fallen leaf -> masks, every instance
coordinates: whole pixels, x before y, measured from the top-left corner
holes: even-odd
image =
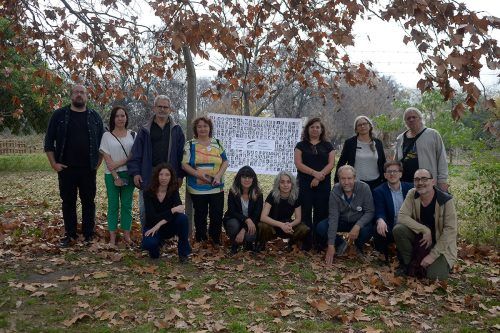
[[[106,272],[95,272],[93,275],[94,278],[96,279],[100,279],[108,277],[110,275]]]
[[[79,313],[72,318],[68,320],[64,321],[63,320],[63,325],[67,327],[69,327],[76,323],[78,321],[82,320],[87,317],[90,318],[92,317],[89,314],[85,313]]]
[[[33,293],[29,296],[35,297],[39,297],[46,296],[47,294],[47,292],[41,291],[37,291]]]
[[[326,311],[329,307],[325,299],[320,299],[316,300],[312,300],[308,303],[313,307],[315,308],[319,311],[322,312]]]

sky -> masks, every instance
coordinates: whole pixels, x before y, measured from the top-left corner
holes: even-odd
[[[351,60],[355,62],[365,61],[371,61],[375,69],[384,76],[391,76],[399,83],[408,88],[415,88],[418,81],[421,77],[416,70],[420,57],[414,46],[411,44],[406,45],[402,42],[404,34],[401,28],[394,21],[387,23],[373,16],[373,19],[362,22],[357,22],[354,27],[355,41],[356,47],[349,48]],[[484,15],[492,15],[500,18],[500,1],[496,0],[469,0],[463,1],[469,9],[484,12]],[[481,79],[485,86],[498,88],[500,70],[492,71],[485,66],[481,73]],[[498,40],[500,37],[500,30],[495,30],[492,36]]]
[[[385,22],[373,16],[372,19],[356,23],[354,27],[355,43],[355,47],[349,47],[348,50],[351,61],[357,63],[362,61],[366,62],[371,61],[374,69],[384,76],[389,76],[401,85],[407,88],[416,88],[417,83],[421,77],[416,70],[420,57],[413,44],[404,45],[403,41],[404,33],[401,27],[393,21],[391,22]],[[488,15],[500,17],[500,0],[466,0],[461,2],[465,3],[468,8],[480,12],[484,13],[479,16]],[[500,85],[499,70],[494,71],[490,70],[484,65],[481,75],[481,80],[486,87],[498,90]],[[208,70],[210,64],[196,59],[197,73],[198,77],[214,77],[217,72]],[[495,30],[492,34],[495,39],[500,39],[500,30]]]

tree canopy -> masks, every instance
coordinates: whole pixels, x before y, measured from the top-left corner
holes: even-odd
[[[500,25],[500,18],[481,16],[453,0],[384,1],[376,0],[284,0],[240,1],[216,0],[147,1],[113,0],[8,1],[0,0],[0,14],[9,20],[15,39],[12,45],[19,54],[41,53],[51,66],[74,81],[82,81],[88,84],[95,99],[102,103],[124,97],[124,89],[132,90],[136,99],[144,99],[146,92],[137,82],[150,82],[155,78],[172,77],[175,72],[185,66],[183,48],[188,48],[193,55],[206,59],[220,58],[219,74],[205,94],[216,99],[228,91],[239,93],[243,102],[265,99],[271,102],[276,93],[291,83],[335,92],[342,79],[351,85],[372,84],[377,80],[370,63],[353,64],[344,47],[354,44],[353,23],[374,14],[386,21],[397,20],[406,32],[404,43],[413,43],[420,53],[422,61],[416,69],[423,76],[416,85],[423,92],[438,88],[446,101],[452,99],[456,92],[451,82],[457,82],[467,97],[464,103],[455,104],[452,113],[454,118],[460,118],[467,108],[474,110],[482,91],[472,79],[477,79],[484,62],[491,69],[499,69],[500,48],[489,33]],[[148,6],[161,22],[158,27],[138,18],[147,11]],[[0,61],[4,61],[6,45],[0,45]],[[493,100],[486,100],[489,107],[494,105]]]

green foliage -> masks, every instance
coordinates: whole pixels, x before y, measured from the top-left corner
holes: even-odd
[[[473,161],[467,175],[470,178],[465,188],[452,193],[456,195],[457,210],[459,218],[463,222],[460,227],[460,233],[466,240],[475,244],[490,244],[498,246],[498,235],[500,231],[500,226],[497,221],[500,221],[500,192],[498,186],[500,183],[500,162],[498,157],[500,153],[498,149],[492,152],[479,152],[474,155]]]
[[[55,104],[60,98],[62,79],[49,70],[47,65],[41,58],[39,54],[28,55],[20,52],[14,47],[15,43],[14,34],[10,29],[9,21],[0,17],[0,43],[6,51],[0,56],[0,130],[9,129],[15,134],[23,133],[27,134],[32,132],[41,133],[45,130]]]
[[[11,172],[24,171],[48,171],[52,170],[47,159],[46,155],[42,153],[36,154],[12,155],[0,155],[0,171],[7,171]]]

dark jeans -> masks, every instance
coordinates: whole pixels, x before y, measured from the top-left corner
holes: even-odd
[[[374,242],[374,246],[376,250],[383,254],[386,258],[387,260],[388,256],[388,252],[389,244],[394,243],[394,239],[393,235],[392,230],[386,232],[386,236],[384,237],[379,234],[376,230],[376,226],[374,226],[373,234]]]
[[[302,221],[305,225],[309,227],[311,231],[304,240],[303,247],[304,250],[310,250],[312,246],[318,247],[319,246],[315,232],[316,225],[321,221],[328,218],[329,198],[331,188],[331,184],[322,181],[316,188],[311,188],[307,182],[301,181],[299,184],[300,193],[299,195],[301,203]]]
[[[68,167],[58,173],[59,186],[60,196],[62,200],[62,209],[66,236],[77,238],[77,212],[76,208],[77,194],[79,195],[82,208],[82,232],[85,237],[90,237],[93,235],[95,222],[95,203],[94,201],[96,193],[96,170],[84,168],[76,168]]]
[[[224,203],[224,192],[218,192],[220,193],[208,194],[191,194],[194,212],[195,232],[195,238],[197,242],[207,240],[207,215],[210,219],[210,224],[208,231],[210,237],[215,244],[220,244],[220,238],[222,230],[222,223]]]
[[[231,243],[234,243],[237,235],[243,228],[238,220],[234,218],[230,218],[232,219],[229,219],[224,222],[224,226],[227,234],[231,241]],[[254,235],[249,235],[246,231],[243,241],[247,243],[252,243],[255,241],[256,237],[256,233],[252,234]]]
[[[188,219],[185,214],[178,213],[174,215],[173,219],[161,227],[154,236],[143,236],[142,245],[142,249],[149,251],[150,258],[159,258],[160,254],[160,249],[166,239],[178,236],[178,256],[188,256],[191,252],[191,248],[189,242],[189,228]]]
[[[373,227],[370,223],[361,228],[359,235],[355,242],[357,248],[362,251],[364,244],[368,242],[372,236],[373,231]],[[322,247],[326,247],[328,242],[328,232],[329,224],[327,218],[319,223],[316,227],[316,233]],[[340,221],[336,232],[348,232],[349,232],[355,224],[350,224]],[[342,237],[337,233],[335,243],[336,248],[342,241]]]

